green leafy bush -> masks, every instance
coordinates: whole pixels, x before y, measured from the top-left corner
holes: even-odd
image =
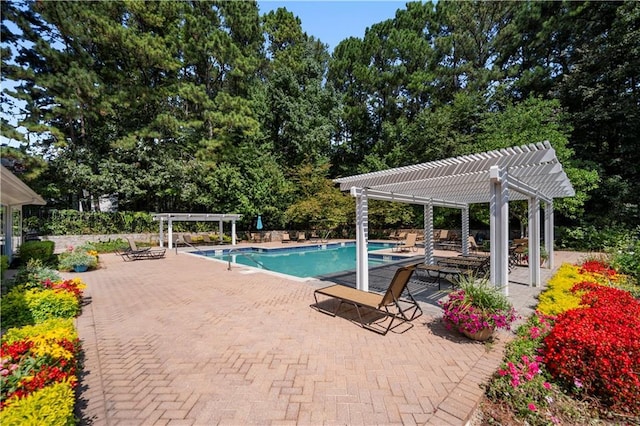
[[[94,242],[92,243],[93,249],[99,253],[111,253],[117,250],[121,251],[129,247],[129,243],[119,238],[118,239],[112,240]]]
[[[15,286],[8,293],[4,294],[0,300],[0,316],[2,319],[2,325],[3,329],[14,327],[20,327],[25,325],[34,324],[34,320],[24,295],[26,290],[24,286]]]
[[[4,279],[4,275],[5,271],[9,268],[9,265],[8,256],[4,255],[1,255],[0,258],[0,279]]]
[[[640,228],[636,230],[636,235],[630,234],[625,235],[608,248],[607,252],[610,258],[610,262],[613,267],[621,273],[630,276],[636,283],[640,283]]]
[[[50,290],[32,289],[26,289],[22,286],[16,286],[5,296],[3,296],[0,302],[0,314],[2,317],[2,324],[3,328],[17,327],[39,323],[50,318],[74,318],[80,311],[80,305],[75,295],[71,292]]]
[[[34,392],[28,396],[14,401],[0,412],[0,424],[5,425],[59,425],[63,426],[76,424],[73,411],[75,402],[74,393],[70,381],[64,381],[45,387]]]
[[[21,285],[27,288],[40,288],[42,287],[41,283],[46,280],[57,281],[61,279],[58,271],[43,265],[41,260],[37,259],[32,259],[25,265],[19,268],[13,280],[13,285]]]
[[[50,264],[55,261],[54,251],[55,249],[55,243],[51,241],[27,241],[22,244],[19,249],[20,263],[25,264],[32,259],[37,259],[41,260],[43,264]]]

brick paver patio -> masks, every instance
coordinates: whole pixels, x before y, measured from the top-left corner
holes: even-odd
[[[405,332],[380,336],[340,317],[334,318],[312,309],[314,289],[331,283],[318,281],[302,282],[235,266],[230,272],[224,264],[171,250],[165,259],[126,262],[114,255],[101,255],[101,269],[79,275],[89,285],[85,292],[87,302],[77,323],[86,357],[79,392],[79,415],[85,425],[205,425],[292,424],[309,425],[400,424],[463,425],[471,416],[482,393],[481,386],[499,364],[509,333],[500,333],[492,345],[474,342],[447,331],[439,322],[437,306],[424,299],[425,315],[414,321],[415,326]],[[520,285],[522,292],[512,291],[514,301],[525,307],[539,290]]]

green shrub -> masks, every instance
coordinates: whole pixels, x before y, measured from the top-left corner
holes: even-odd
[[[556,232],[555,237],[555,247],[562,249],[568,249],[582,251],[600,251],[612,246],[629,234],[629,230],[620,228],[597,228],[591,224],[591,226],[559,227]]]
[[[2,328],[19,327],[39,323],[51,318],[73,318],[80,312],[80,306],[78,300],[72,293],[52,290],[30,289],[26,289],[22,286],[16,286],[9,293],[0,300],[0,314],[2,318]]]
[[[607,249],[607,253],[609,254],[611,266],[621,273],[630,276],[636,283],[640,283],[640,228],[636,230],[636,235],[628,234],[618,240]]]
[[[73,412],[75,402],[73,389],[69,381],[63,381],[43,388],[34,392],[27,397],[11,401],[9,405],[0,412],[0,424],[5,425],[58,425],[63,426],[76,424]]]
[[[61,279],[59,273],[53,269],[43,265],[41,260],[37,259],[32,259],[25,265],[19,268],[13,280],[13,285],[22,285],[26,288],[42,288],[41,283],[46,280],[57,281]]]
[[[72,318],[78,315],[80,311],[79,303],[76,297],[70,292],[61,292],[53,290],[27,290],[25,293],[25,298],[36,324],[50,318]]]
[[[16,286],[9,291],[8,293],[4,294],[0,300],[0,316],[2,319],[2,327],[3,329],[15,327],[20,327],[25,325],[34,324],[34,320],[24,295],[26,290],[24,286]]]
[[[0,258],[0,279],[4,279],[4,275],[5,271],[9,268],[9,265],[8,256],[4,255],[1,255]]]
[[[26,264],[30,259],[39,259],[45,264],[50,264],[55,261],[54,251],[55,247],[55,243],[51,241],[27,241],[20,246],[19,251],[20,260],[22,264]]]
[[[111,253],[117,250],[121,251],[129,247],[129,243],[119,238],[114,240],[100,241],[91,244],[98,253]]]

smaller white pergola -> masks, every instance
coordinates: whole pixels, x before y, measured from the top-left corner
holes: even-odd
[[[232,245],[236,245],[236,221],[240,219],[243,215],[235,214],[201,213],[160,213],[152,215],[153,219],[160,222],[159,231],[159,236],[160,246],[162,247],[164,243],[164,222],[168,222],[168,249],[173,248],[173,222],[206,222],[217,221],[219,224],[219,230],[218,234],[220,243],[223,243],[223,222],[231,222],[231,233]]]
[[[0,166],[0,202],[2,206],[3,226],[2,232],[4,239],[4,254],[8,256],[10,263],[13,256],[14,250],[21,240],[22,224],[22,206],[27,205],[47,205],[41,196],[36,193],[4,166]],[[14,236],[14,226],[19,232],[19,236]],[[19,213],[16,218],[18,223],[14,222],[14,213]]]
[[[528,200],[529,240],[529,286],[540,286],[540,212],[541,202],[545,203],[544,215],[545,247],[549,255],[549,267],[553,269],[553,199],[574,196],[575,192],[556,155],[549,142],[545,142],[502,149],[336,179],[342,191],[349,191],[356,200],[356,212],[357,288],[368,292],[368,199],[374,199],[424,205],[424,232],[425,250],[424,263],[434,264],[433,206],[461,209],[462,213],[462,254],[468,254],[466,238],[469,234],[469,204],[490,203],[490,224],[491,258],[490,279],[493,285],[502,288],[504,293],[508,295],[509,218],[509,200]]]

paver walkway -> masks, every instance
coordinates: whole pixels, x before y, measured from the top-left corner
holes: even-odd
[[[114,255],[101,255],[101,269],[79,275],[89,285],[85,292],[88,301],[76,323],[86,356],[79,392],[79,415],[85,425],[201,425],[296,424],[307,425],[402,424],[463,425],[470,417],[482,393],[481,385],[498,366],[508,334],[502,332],[491,346],[454,335],[441,325],[432,304],[422,301],[426,314],[414,321],[415,326],[402,334],[390,333],[382,337],[343,318],[324,315],[311,308],[314,289],[329,283],[320,281],[302,282],[236,267],[229,272],[225,264],[169,250],[166,259],[126,262]]]

